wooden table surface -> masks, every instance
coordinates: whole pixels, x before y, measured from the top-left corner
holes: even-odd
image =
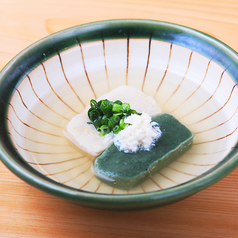
[[[118,212],[95,210],[71,204],[46,194],[25,183],[13,174],[0,162],[0,237],[58,237],[158,237],[238,237],[238,168],[223,180],[191,197],[179,202],[165,207],[142,211],[130,212]],[[74,25],[100,20],[126,18],[137,18],[161,20],[180,24],[200,30],[219,39],[238,52],[238,0],[116,0],[40,0],[0,0],[0,70],[15,55],[30,44],[50,34]]]

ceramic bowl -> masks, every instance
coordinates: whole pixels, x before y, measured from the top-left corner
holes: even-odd
[[[11,60],[0,73],[0,141],[0,156],[3,163],[14,173],[28,183],[45,192],[74,203],[95,208],[112,209],[141,209],[169,204],[185,198],[217,182],[237,167],[238,163],[237,131],[238,111],[238,90],[236,84],[238,80],[238,54],[221,42],[203,33],[181,26],[164,22],[141,20],[112,20],[73,27],[47,37],[28,47]],[[139,89],[156,100],[164,112],[171,113],[194,133],[194,144],[191,150],[164,169],[142,184],[131,190],[121,190],[107,186],[96,179],[90,168],[92,159],[80,151],[65,138],[62,131],[72,117],[81,112],[89,103],[90,99],[95,99],[121,85],[129,85]]]

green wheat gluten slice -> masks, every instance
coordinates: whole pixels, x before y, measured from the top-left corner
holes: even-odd
[[[193,139],[193,135],[191,131],[171,115],[166,113],[153,117],[152,121],[159,123],[160,130],[162,131],[162,135],[156,142],[154,147],[149,151],[140,151],[136,153],[125,153],[118,150],[116,146],[112,144],[98,157],[94,160],[94,171],[97,178],[108,185],[121,189],[130,189],[140,184],[173,162],[192,147]]]

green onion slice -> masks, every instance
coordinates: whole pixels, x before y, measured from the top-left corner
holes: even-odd
[[[117,134],[118,133],[122,130],[121,129],[117,124],[113,129],[113,133]]]
[[[98,135],[102,136],[110,133],[111,131],[109,127],[105,125],[102,125],[99,130],[100,132],[100,134]]]

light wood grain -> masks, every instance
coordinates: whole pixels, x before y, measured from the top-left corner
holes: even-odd
[[[0,237],[107,237],[214,237],[237,237],[238,231],[238,169],[221,181],[207,189],[183,201],[161,208],[135,212],[114,212],[95,210],[74,205],[45,194],[37,190],[19,179],[0,163]],[[13,57],[24,48],[36,41],[50,34],[68,27],[99,20],[126,18],[138,18],[159,20],[177,23],[197,29],[213,36],[227,44],[238,52],[238,0],[232,0],[147,0],[120,0],[116,1],[102,0],[90,0],[86,1],[78,0],[0,0],[0,70]]]

